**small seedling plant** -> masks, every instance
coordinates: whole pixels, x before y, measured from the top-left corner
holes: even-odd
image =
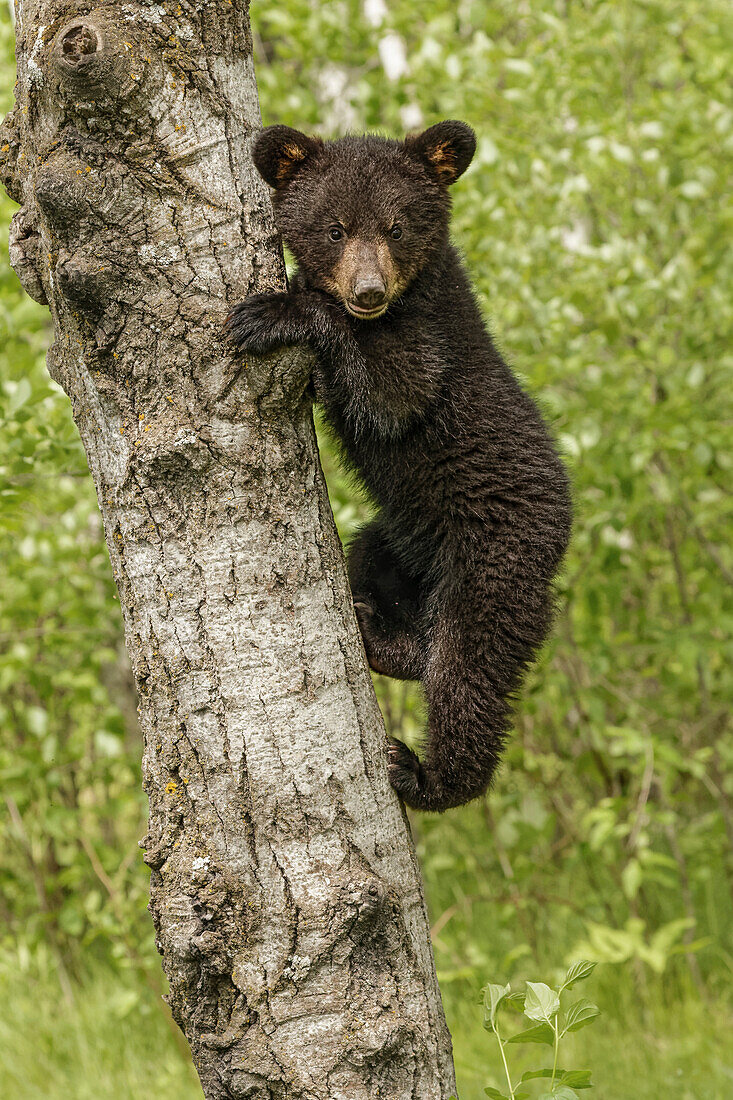
[[[591,1088],[591,1071],[583,1069],[559,1069],[559,1049],[563,1036],[589,1025],[601,1012],[589,999],[581,998],[569,1004],[562,1004],[561,999],[566,992],[589,976],[595,967],[595,963],[580,960],[570,967],[560,988],[556,990],[542,983],[526,982],[526,992],[512,992],[509,985],[488,984],[483,988],[484,1027],[495,1035],[499,1048],[507,1084],[507,1093],[493,1087],[484,1088],[486,1095],[494,1100],[528,1100],[531,1094],[520,1087],[531,1081],[542,1080],[546,1087],[536,1100],[579,1100],[576,1090]],[[541,1044],[552,1048],[552,1066],[525,1071],[514,1085],[507,1058],[507,1048],[514,1044]],[[504,1039],[500,1028],[498,1014],[500,1008],[509,1008],[522,1012],[533,1024],[529,1027]]]

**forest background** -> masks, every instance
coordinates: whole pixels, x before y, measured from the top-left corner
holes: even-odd
[[[261,1],[251,6],[262,117],[330,136],[369,129],[396,136],[448,116],[468,120],[480,137],[476,161],[454,190],[454,230],[496,340],[528,389],[541,401],[573,474],[576,530],[563,577],[556,633],[523,695],[505,764],[489,798],[444,816],[412,818],[429,901],[437,966],[454,1043],[461,1099],[475,1100],[501,1081],[497,1054],[482,1026],[479,990],[487,982],[552,981],[576,957],[600,963],[584,990],[603,1009],[603,1023],[571,1038],[572,1061],[592,1068],[599,1100],[646,1096],[677,1100],[723,1100],[733,1093],[733,746],[729,718],[733,682],[730,430],[733,392],[731,207],[733,15],[727,0],[492,0]],[[25,296],[7,262],[7,224],[15,207],[0,199],[0,890],[0,1092],[14,1100],[201,1096],[188,1054],[162,1002],[163,979],[146,905],[147,874],[136,842],[146,829],[135,696],[123,648],[121,619],[92,483],[66,398],[45,372],[44,356],[52,336],[48,312]],[[375,678],[388,729],[415,743],[425,719],[418,689]],[[367,509],[323,437],[320,448],[339,529],[345,538]],[[11,106],[14,74],[11,9],[0,7],[0,114]]]

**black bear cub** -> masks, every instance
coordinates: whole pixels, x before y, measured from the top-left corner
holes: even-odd
[[[450,186],[467,169],[475,150],[475,133],[464,123],[447,120],[401,142],[370,135],[326,142],[281,125],[265,128],[254,141],[254,165],[273,190],[277,224],[299,267],[289,292],[255,295],[234,308],[227,322],[228,337],[239,351],[263,355],[279,346],[307,343],[317,351],[314,391],[351,467],[359,474],[379,511],[350,544],[348,564],[355,608],[371,669],[394,678],[422,680],[428,704],[428,732],[421,760],[403,742],[390,742],[388,764],[391,783],[408,805],[439,812],[480,796],[491,782],[511,721],[511,703],[528,663],[549,632],[553,605],[551,584],[566,548],[572,519],[567,476],[535,404],[520,387],[486,331],[461,260],[449,240]]]

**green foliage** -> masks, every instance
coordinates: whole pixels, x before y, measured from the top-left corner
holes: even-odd
[[[524,1070],[519,1080],[520,1084],[542,1080],[543,1090],[539,1100],[577,1100],[576,1089],[591,1088],[591,1073],[587,1070],[563,1070],[558,1067],[560,1041],[567,1034],[587,1026],[599,1015],[599,1009],[584,997],[565,1006],[565,1011],[561,1014],[561,997],[563,992],[590,976],[595,964],[584,960],[575,963],[570,967],[558,989],[554,990],[545,984],[526,981],[524,994],[512,996],[510,985],[501,986],[489,983],[483,990],[484,1027],[493,1033],[497,1041],[509,1095],[492,1086],[484,1088],[485,1094],[495,1100],[524,1100],[532,1095],[531,1091],[517,1090],[511,1081],[517,1075],[509,1070],[506,1048],[509,1044],[541,1043],[553,1047],[553,1066],[539,1069]],[[503,1039],[499,1030],[498,1010],[503,1006],[522,1011],[535,1025]]]
[[[455,1037],[461,1097],[483,1096],[486,1037],[468,1010],[484,973],[505,973],[515,984],[533,973],[553,971],[559,997],[566,961],[581,956],[600,963],[593,979],[605,1026],[567,1032],[562,1041],[575,1065],[593,1064],[602,1096],[658,1095],[680,1100],[727,1097],[733,1068],[729,1015],[733,945],[733,742],[728,721],[732,683],[730,426],[733,385],[729,159],[733,143],[733,99],[728,73],[733,20],[726,0],[607,2],[440,0],[390,0],[380,26],[367,17],[378,6],[350,0],[253,4],[256,60],[264,118],[332,134],[369,127],[393,134],[452,115],[472,122],[480,137],[476,161],[455,188],[455,232],[498,343],[551,419],[572,471],[576,504],[575,534],[561,588],[556,636],[522,696],[504,768],[489,799],[438,818],[416,816],[414,826],[430,904],[439,975]],[[113,967],[125,989],[139,991],[159,973],[144,903],[148,880],[135,843],[144,830],[135,706],[121,644],[121,625],[90,479],[66,399],[45,373],[42,356],[51,336],[47,312],[24,297],[8,266],[5,229],[0,240],[0,620],[0,943],[13,957],[48,958],[61,976],[95,954]],[[416,743],[424,724],[423,703],[415,687],[376,679],[390,731]],[[321,452],[339,528],[347,536],[366,512],[324,435]],[[506,1045],[523,1073],[558,1018],[528,1018],[533,1040]],[[0,71],[0,110],[10,105],[13,76],[9,61]],[[12,30],[1,8],[0,51],[9,60]],[[388,79],[382,63],[391,43],[398,63]],[[0,222],[6,226],[13,204],[0,200]],[[541,1088],[543,1079],[529,1077],[519,1091]],[[496,1011],[509,1012],[517,995],[506,995]],[[576,1077],[557,1087],[582,1089]],[[701,1008],[703,993],[718,1009]]]
[[[74,986],[73,1002],[66,999],[47,951],[32,962],[9,956],[0,968],[0,1002],[10,1010],[0,1013],[0,1063],[4,1096],[19,1100],[138,1100],[152,1092],[158,1100],[200,1100],[202,1094],[176,1042],[159,997],[132,973],[105,966],[94,966],[81,984]],[[656,1005],[654,1019],[628,1033],[633,1006],[624,1002],[621,983],[613,991],[627,1018],[621,1022],[604,1013],[603,1024],[564,1037],[563,1061],[593,1068],[594,1091],[579,1091],[580,1098],[597,1096],[602,1100],[622,1100],[640,1095],[667,1100],[729,1100],[733,1037],[725,1022],[726,1006],[718,1002]],[[498,1049],[483,1027],[475,1005],[462,998],[459,1004],[450,1001],[460,1100],[484,1100],[487,1079],[505,1080]],[[535,1066],[547,1070],[549,1048],[515,1045],[507,1052],[522,1091],[546,1087],[548,1079],[521,1078]]]
[[[184,1042],[178,1042],[160,995],[136,980],[136,976],[109,966],[98,966],[83,982],[74,985],[73,998],[63,992],[48,953],[42,951],[33,966],[10,957],[0,967],[0,998],[11,1009],[0,1014],[0,1061],[3,1096],[11,1100],[136,1100],[153,1095],[157,1100],[201,1100],[203,1095]]]

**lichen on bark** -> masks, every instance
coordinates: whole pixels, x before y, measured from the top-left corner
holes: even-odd
[[[20,206],[11,230],[11,261],[29,295],[49,305],[55,325],[48,370],[68,394],[95,481],[139,696],[150,826],[143,843],[151,874],[151,908],[175,1017],[188,1039],[207,1098],[443,1098],[455,1093],[449,1041],[437,988],[420,877],[403,810],[386,780],[383,728],[366,666],[315,445],[308,387],[310,360],[307,351],[288,351],[258,362],[232,362],[219,334],[230,305],[250,293],[284,286],[284,271],[266,190],[251,166],[247,148],[259,122],[247,4],[226,0],[81,4],[54,0],[25,0],[17,5],[18,100],[0,133],[2,182]]]

